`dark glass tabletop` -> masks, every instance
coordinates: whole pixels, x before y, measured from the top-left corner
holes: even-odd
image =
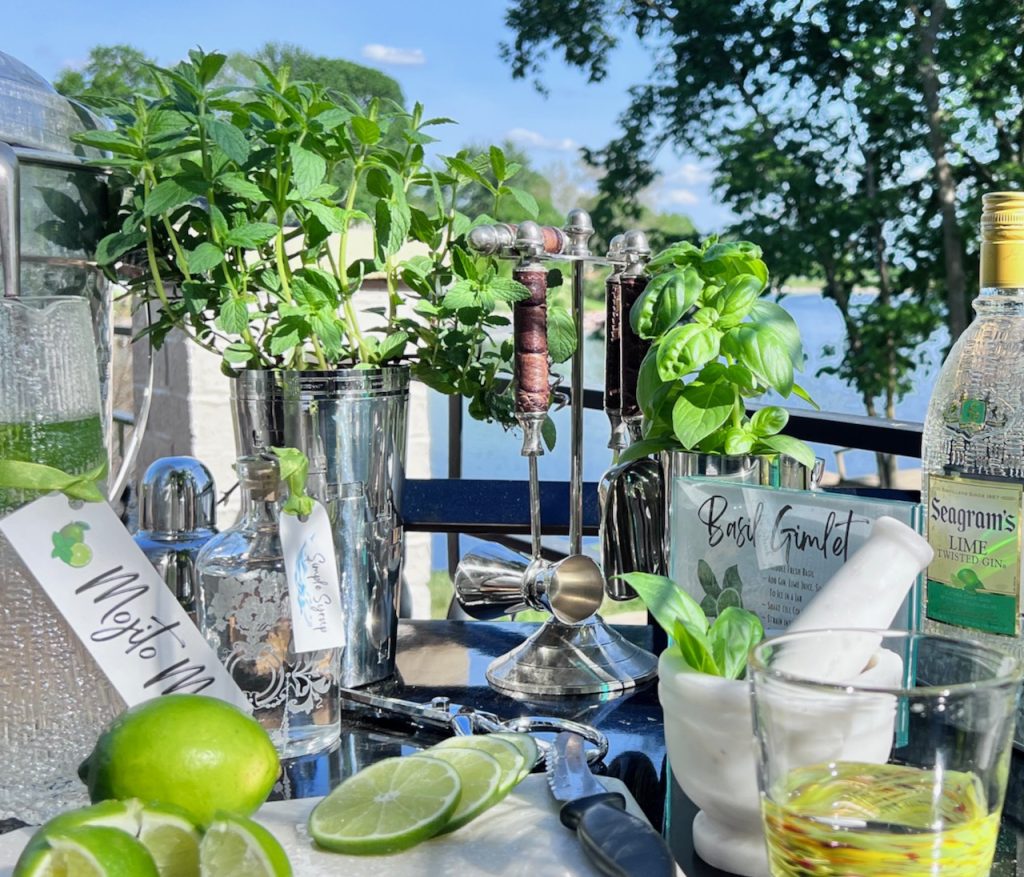
[[[594,725],[609,738],[609,752],[596,771],[622,779],[653,825],[662,827],[677,860],[687,877],[722,877],[726,874],[700,861],[692,849],[691,824],[697,810],[671,778],[666,765],[662,715],[655,682],[618,695],[586,698],[515,699],[489,688],[484,675],[489,662],[520,644],[537,626],[530,624],[448,621],[401,621],[399,628],[397,678],[372,688],[377,693],[423,703],[439,696],[507,718],[530,715],[555,716]],[[288,764],[284,781],[276,795],[294,797],[323,795],[344,778],[373,761],[431,745],[444,735],[432,731],[412,728],[407,722],[357,710],[343,712],[341,745],[325,754],[296,760]],[[1020,874],[1018,848],[1024,844],[1024,784],[1024,753],[1015,753],[1003,826],[992,877],[1015,877]],[[616,629],[640,647],[652,649],[652,631],[648,627],[623,626]]]
[[[437,696],[509,719],[519,716],[554,716],[594,725],[609,738],[608,754],[594,770],[622,780],[652,823],[664,831],[678,863],[688,877],[721,877],[724,873],[707,865],[693,853],[690,827],[696,810],[668,773],[665,754],[662,714],[654,682],[621,694],[586,698],[516,699],[490,689],[484,675],[489,662],[520,644],[537,625],[470,621],[402,621],[399,626],[396,678],[371,688],[374,693],[425,703]],[[325,753],[286,761],[284,774],[271,797],[288,798],[323,796],[343,779],[378,759],[404,754],[435,743],[445,735],[435,730],[412,727],[407,721],[357,707],[343,711],[341,741]],[[1005,812],[992,874],[996,877],[1024,875],[1018,850],[1024,847],[1024,753],[1014,753]],[[652,649],[652,631],[649,627],[625,626],[617,628],[627,639],[644,648]],[[0,830],[16,827],[10,820]]]

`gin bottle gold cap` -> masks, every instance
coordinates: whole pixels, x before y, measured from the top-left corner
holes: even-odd
[[[996,192],[983,195],[983,201],[980,279],[982,288],[1024,288],[1024,192]]]

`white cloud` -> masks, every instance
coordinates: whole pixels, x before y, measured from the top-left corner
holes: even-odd
[[[700,202],[700,198],[693,192],[688,189],[682,188],[666,190],[661,197],[663,201],[669,204],[680,206],[687,206],[696,204]]]
[[[506,138],[514,142],[540,149],[565,152],[575,151],[580,147],[572,138],[550,138],[543,135],[538,132],[522,128],[514,128],[505,133]]]
[[[667,174],[665,178],[668,181],[681,183],[686,186],[692,186],[696,184],[705,183],[711,179],[711,175],[710,170],[694,162],[685,162]]]
[[[408,49],[376,44],[368,44],[363,47],[362,52],[363,57],[383,64],[400,65],[406,66],[411,65],[421,65],[426,63],[426,56],[421,49]]]

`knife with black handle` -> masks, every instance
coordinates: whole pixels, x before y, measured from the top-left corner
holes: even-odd
[[[674,860],[663,838],[648,822],[627,812],[623,795],[605,790],[591,773],[585,757],[582,738],[575,734],[563,732],[558,734],[546,755],[547,778],[554,798],[564,802],[559,816],[564,826],[576,831],[584,851],[601,873],[613,877],[671,877],[677,873]]]

